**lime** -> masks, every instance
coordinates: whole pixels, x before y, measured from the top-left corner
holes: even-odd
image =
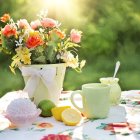
[[[73,126],[77,125],[81,120],[82,116],[81,117],[80,113],[73,109],[69,108],[67,109],[66,109],[62,112],[61,116],[63,121],[66,125]]]
[[[51,109],[53,117],[57,120],[60,121],[62,121],[62,119],[61,115],[64,110],[68,108],[70,108],[70,106],[59,106],[61,107],[56,107],[52,108],[52,111]]]
[[[40,108],[42,110],[41,115],[43,117],[51,117],[52,115],[51,109],[55,107],[56,106],[52,101],[48,100],[44,100],[40,101],[40,103],[38,104],[38,108]]]

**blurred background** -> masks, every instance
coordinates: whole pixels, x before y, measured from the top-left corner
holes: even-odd
[[[10,0],[0,0],[0,17],[5,13],[9,13],[14,20],[26,18],[29,21],[34,20],[38,17],[36,15],[42,10],[49,10],[48,16],[57,20],[62,23],[62,28],[66,28],[68,33],[72,27],[83,31],[82,41],[82,48],[79,49],[80,53],[79,59],[86,59],[87,62],[84,68],[82,73],[78,73],[71,69],[67,69],[66,75],[64,83],[64,90],[71,90],[80,89],[82,84],[92,82],[99,82],[99,78],[104,77],[109,77],[113,76],[115,64],[118,59],[122,63],[117,76],[120,80],[119,82],[122,89],[123,90],[140,89],[140,7],[140,1],[136,0],[71,0]],[[20,72],[15,75],[11,72],[9,68],[10,60],[7,56],[1,53],[0,56],[0,96],[4,95],[5,93],[9,91],[21,89],[25,86]]]

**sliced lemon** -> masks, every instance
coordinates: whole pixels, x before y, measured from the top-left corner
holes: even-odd
[[[77,125],[81,120],[82,116],[81,117],[80,113],[73,109],[69,108],[67,109],[66,109],[62,112],[61,116],[63,121],[66,125],[73,126]]]
[[[51,111],[54,118],[59,121],[62,121],[62,119],[61,115],[64,110],[68,108],[70,108],[70,106],[63,106],[59,107],[56,107],[52,108],[52,110]]]

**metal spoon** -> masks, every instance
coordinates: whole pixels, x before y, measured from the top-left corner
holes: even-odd
[[[120,61],[117,61],[116,64],[114,73],[113,77],[114,79],[116,75],[120,66]]]

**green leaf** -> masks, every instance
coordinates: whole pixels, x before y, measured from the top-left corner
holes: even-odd
[[[58,42],[59,39],[60,41],[60,39],[56,33],[54,32],[51,33],[51,38],[53,42]]]
[[[68,41],[65,45],[65,49],[77,47],[82,47],[80,45],[75,43],[69,42]]]
[[[129,133],[122,133],[123,136],[127,136],[131,134]]]
[[[17,128],[14,128],[12,129],[9,130],[19,131],[19,129]]]
[[[33,61],[38,63],[41,64],[41,63],[44,64],[46,63],[46,59],[45,56],[40,56],[36,58],[34,56]]]
[[[53,63],[55,61],[56,57],[56,55],[55,46],[48,46],[45,51],[46,57],[47,60],[51,63]]]
[[[40,46],[35,49],[39,52],[37,53],[42,53],[44,50],[45,49],[41,46]]]
[[[1,46],[0,47],[0,52],[2,52],[2,50],[3,50]]]
[[[40,46],[30,52],[33,54],[31,56],[32,64],[42,64],[40,63],[45,64],[46,63],[46,59],[44,50],[45,50],[43,46]]]
[[[15,51],[15,46],[16,48],[15,43],[15,38],[14,37],[10,37],[8,38],[1,34],[2,44],[3,52],[8,53],[10,53]]]

